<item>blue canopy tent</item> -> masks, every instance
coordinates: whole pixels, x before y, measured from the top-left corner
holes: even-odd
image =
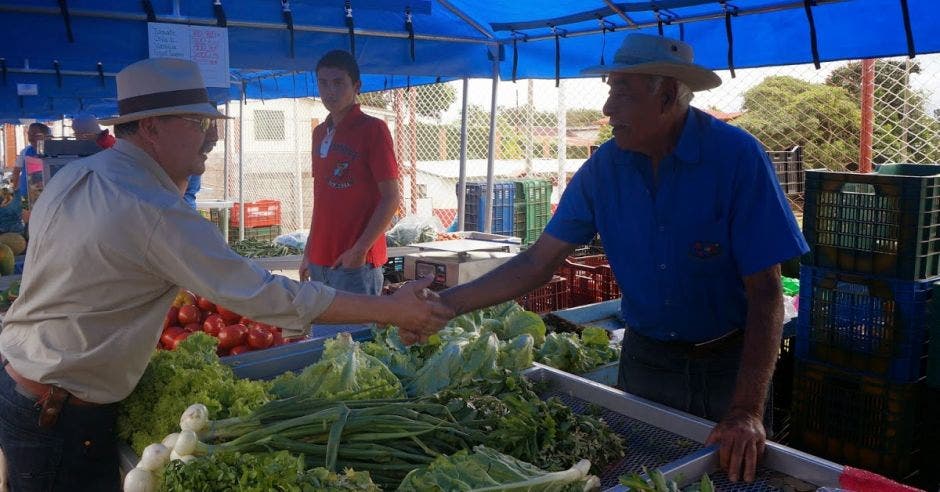
[[[112,75],[125,66],[148,56],[147,21],[227,27],[233,85],[227,97],[291,97],[317,95],[309,73],[322,53],[337,48],[353,50],[364,74],[380,74],[364,79],[364,91],[433,82],[440,78],[491,77],[497,79],[578,77],[580,68],[611,60],[623,37],[630,32],[660,33],[686,40],[695,47],[697,62],[714,70],[940,52],[940,13],[935,0],[657,0],[616,2],[612,0],[522,0],[481,2],[474,0],[177,0],[0,0],[0,118],[33,117],[85,110],[101,114],[114,112]],[[18,96],[15,88],[20,78],[38,86],[38,96]],[[488,209],[483,223],[490,224]]]

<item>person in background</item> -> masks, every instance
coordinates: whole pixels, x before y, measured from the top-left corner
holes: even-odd
[[[111,135],[109,130],[101,128],[95,116],[88,114],[81,114],[72,119],[72,128],[76,139],[95,141],[98,146],[102,149],[107,149],[112,147],[116,142],[115,137]]]
[[[612,63],[586,70],[586,74],[608,74],[609,95],[602,112],[609,117],[613,138],[602,145],[574,175],[545,231],[533,246],[478,280],[440,292],[442,300],[460,314],[521,296],[549,281],[554,271],[578,245],[587,244],[599,233],[622,295],[621,311],[626,323],[618,385],[627,392],[717,422],[706,442],[720,444],[720,463],[732,481],[752,481],[766,440],[765,407],[781,339],[783,311],[780,263],[809,251],[761,144],[751,135],[690,106],[693,92],[717,87],[722,82],[716,74],[694,63],[692,47],[681,41],[659,36],[627,34]]]
[[[391,135],[385,122],[362,112],[355,99],[361,88],[359,67],[351,54],[337,49],[326,54],[317,62],[316,71],[319,94],[329,113],[325,121],[314,129],[312,139],[312,169],[314,180],[314,202],[310,232],[299,270],[301,280],[309,278],[346,291],[375,295],[380,294],[383,286],[383,266],[387,260],[385,233],[400,204],[398,164],[395,158]]]
[[[207,139],[218,138],[210,132],[212,120],[225,117],[211,104],[198,66],[189,60],[152,58],[129,65],[116,75],[119,116],[109,120],[119,140],[113,147],[66,165],[48,185],[33,212],[30,244],[20,294],[4,317],[0,345],[4,368],[0,373],[0,446],[6,458],[11,490],[64,490],[117,491],[120,487],[115,431],[118,403],[133,391],[148,364],[161,333],[164,316],[182,285],[255,320],[282,327],[288,337],[309,332],[312,323],[375,323],[397,325],[405,343],[424,340],[454,315],[426,289],[431,279],[409,283],[391,296],[368,296],[341,292],[319,282],[298,282],[269,272],[231,250],[214,225],[180,200],[191,175],[205,172]]]
[[[27,139],[29,143],[20,153],[16,159],[12,177],[12,184],[14,192],[22,194],[27,193],[28,187],[28,174],[26,171],[26,158],[38,156],[39,149],[37,148],[39,141],[50,138],[51,133],[50,129],[47,125],[36,122],[28,125],[27,135]]]
[[[194,174],[189,177],[187,186],[184,192],[183,199],[191,208],[196,209],[196,196],[201,188],[201,180],[202,174]],[[211,128],[207,132],[207,136],[205,141],[201,150],[201,154],[208,155],[219,140],[218,128],[217,123],[213,120]]]

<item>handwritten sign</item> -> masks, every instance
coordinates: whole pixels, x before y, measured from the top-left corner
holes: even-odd
[[[166,57],[187,59],[196,63],[200,68],[207,87],[220,87],[227,88],[229,84],[229,58],[227,29],[223,28],[162,23],[148,23],[149,54],[150,58]]]

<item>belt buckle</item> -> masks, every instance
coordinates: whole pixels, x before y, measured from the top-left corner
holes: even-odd
[[[42,428],[50,428],[55,425],[64,405],[68,399],[70,395],[65,389],[50,385],[49,389],[37,402],[37,406],[41,406],[38,425]]]

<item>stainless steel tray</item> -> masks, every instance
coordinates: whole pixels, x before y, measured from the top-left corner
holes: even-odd
[[[612,331],[625,328],[625,324],[620,315],[620,300],[616,299],[557,311],[551,313],[568,321],[575,324],[587,326],[595,326]]]
[[[719,491],[764,491],[781,490],[781,484],[801,483],[811,487],[837,486],[842,466],[769,441],[757,479],[751,484],[729,482],[723,472],[718,471],[717,447],[706,448],[702,445],[715,423],[649,401],[599,383],[542,365],[537,364],[525,373],[530,380],[548,383],[543,397],[557,397],[578,412],[591,411],[597,413],[625,440],[625,457],[619,462],[608,467],[601,476],[602,485],[610,491],[628,490],[618,484],[618,476],[633,472],[641,473],[644,466],[650,469],[659,468],[669,478],[685,485],[698,481],[703,473],[708,473]]]

